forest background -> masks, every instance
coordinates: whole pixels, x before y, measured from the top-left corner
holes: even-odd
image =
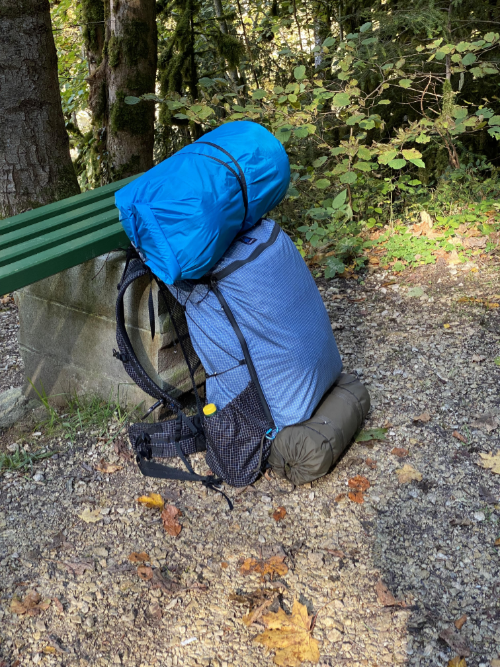
[[[65,124],[80,189],[92,188],[145,170],[224,122],[246,119],[264,124],[284,145],[290,158],[292,178],[287,197],[273,215],[292,237],[316,276],[355,275],[367,264],[397,271],[442,260],[449,264],[494,258],[500,237],[499,169],[500,107],[499,101],[500,9],[495,2],[460,0],[445,2],[378,0],[374,2],[331,0],[63,0],[50,3],[51,25],[57,51],[59,88]],[[23,0],[24,4],[40,4],[40,0]]]

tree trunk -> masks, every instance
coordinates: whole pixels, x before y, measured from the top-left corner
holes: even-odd
[[[155,92],[157,57],[156,6],[155,0],[130,0],[118,2],[114,0],[105,0],[109,5],[109,17],[107,27],[107,42],[106,75],[108,92],[109,120],[107,138],[108,159],[112,181],[150,169],[153,165],[153,151],[155,110],[154,103],[143,101],[135,105],[127,105],[124,100],[128,96],[139,96],[143,94]]]
[[[227,22],[224,15],[222,4],[222,0],[214,0],[214,7],[216,16],[219,20],[218,22],[220,31],[224,34],[229,34]],[[234,91],[237,92],[236,88],[238,84],[238,74],[236,68],[229,66],[228,69],[228,75],[233,85]]]
[[[8,217],[41,205],[76,194],[80,191],[76,175],[69,152],[69,142],[62,111],[59,88],[56,51],[51,26],[49,0],[0,0],[0,217]]]

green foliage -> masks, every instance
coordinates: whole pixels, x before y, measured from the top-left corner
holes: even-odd
[[[13,454],[0,453],[0,473],[6,471],[14,470],[16,471],[21,470],[27,472],[31,471],[34,463],[50,457],[56,453],[55,451],[40,450],[32,452],[18,447]]]

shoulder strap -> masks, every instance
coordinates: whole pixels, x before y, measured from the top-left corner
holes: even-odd
[[[127,373],[142,390],[157,400],[156,408],[161,404],[167,405],[175,411],[182,410],[181,404],[166,391],[153,381],[137,358],[126,329],[124,310],[124,296],[129,286],[136,280],[150,272],[139,257],[132,258],[128,256],[123,277],[118,287],[118,294],[116,306],[116,316],[117,328],[116,335],[119,352],[113,351],[114,356],[122,362]]]

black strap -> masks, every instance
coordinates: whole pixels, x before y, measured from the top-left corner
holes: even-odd
[[[248,194],[246,180],[244,173],[241,167],[235,158],[227,151],[218,145],[211,142],[202,141],[198,141],[194,144],[203,144],[208,145],[219,150],[232,160],[236,167],[238,171],[239,176],[240,177],[236,176],[239,182],[242,192],[245,210],[245,216],[243,222],[243,224],[245,220],[248,212]],[[228,168],[231,168],[225,163]]]
[[[256,371],[245,339],[237,322],[230,308],[215,282],[212,282],[212,289],[223,309],[239,341],[244,356],[246,361],[250,376],[256,388],[262,407],[270,428],[274,429],[275,425],[268,405],[266,400]]]
[[[152,279],[150,276],[150,288],[148,300],[148,307],[150,324],[151,336],[152,340],[154,340],[155,334],[155,315],[153,298],[152,287]]]

